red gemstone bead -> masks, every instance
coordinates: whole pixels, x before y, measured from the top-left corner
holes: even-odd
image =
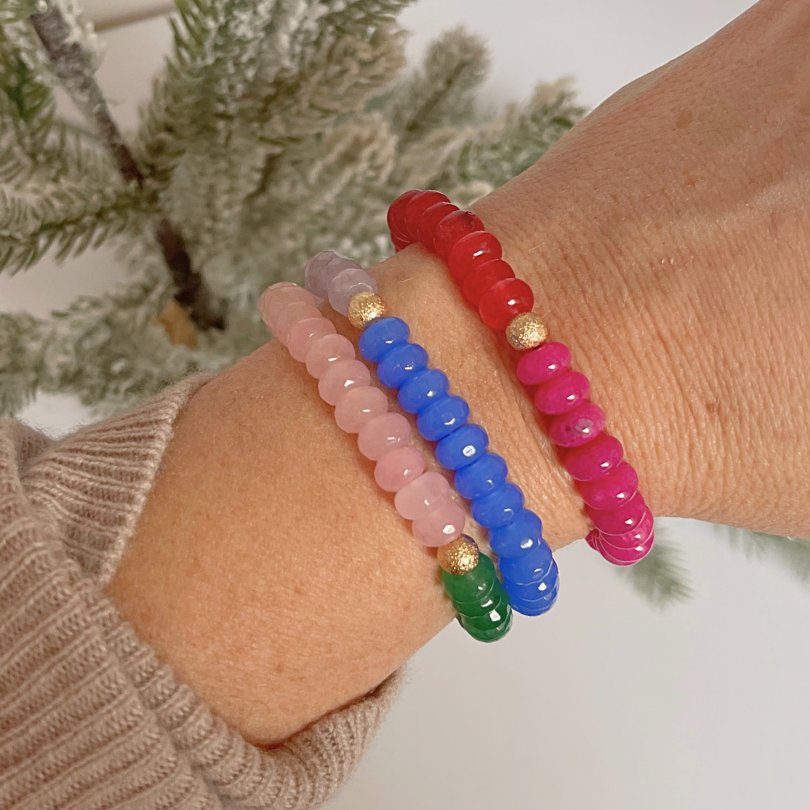
[[[459,210],[450,214],[440,221],[434,230],[434,245],[436,253],[441,257],[446,259],[451,249],[460,238],[472,232],[485,230],[483,223],[474,212],[466,210]]]
[[[465,299],[471,306],[478,308],[484,294],[496,284],[502,281],[514,278],[514,273],[511,267],[504,261],[500,259],[495,259],[481,264],[469,273],[464,280],[462,287],[462,292]]]
[[[524,281],[512,277],[499,282],[490,288],[483,296],[479,304],[479,314],[484,323],[494,329],[504,330],[516,315],[531,311],[534,301],[532,290]]]
[[[458,240],[449,253],[446,261],[449,272],[456,283],[460,284],[471,270],[485,262],[502,257],[502,248],[500,243],[494,235],[486,231],[476,231],[465,236]]]
[[[401,239],[391,234],[391,238],[395,248],[395,251],[398,252],[413,243],[409,240]]]
[[[422,191],[410,198],[405,208],[404,220],[405,222],[405,233],[414,241],[418,241],[418,226],[424,212],[430,207],[441,202],[449,202],[448,197],[440,192],[433,190]]]
[[[428,252],[435,253],[434,240],[434,236],[435,228],[442,219],[455,211],[459,210],[457,206],[450,202],[440,202],[430,206],[425,210],[417,226],[417,232],[418,240]]]
[[[387,219],[389,230],[393,239],[412,241],[409,237],[406,227],[405,218],[405,211],[409,202],[413,197],[422,191],[418,189],[414,189],[406,192],[399,196],[390,206],[387,213]]]

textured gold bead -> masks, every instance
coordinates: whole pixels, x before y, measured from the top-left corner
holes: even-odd
[[[364,328],[372,321],[385,316],[387,312],[385,303],[380,296],[375,293],[368,291],[364,291],[353,296],[348,303],[347,312],[347,318],[354,327],[360,329]]]
[[[531,312],[519,313],[511,322],[506,329],[506,336],[510,344],[516,349],[525,350],[537,347],[546,342],[548,335],[548,330],[546,326],[538,316]]]
[[[479,551],[477,545],[473,539],[466,535],[462,535],[444,546],[438,547],[437,558],[440,566],[449,573],[456,575],[461,575],[473,570],[478,565]]]

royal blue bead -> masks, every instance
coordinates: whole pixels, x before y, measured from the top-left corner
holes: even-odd
[[[455,470],[468,466],[481,458],[486,451],[488,443],[488,434],[477,424],[466,424],[443,439],[437,444],[435,452],[439,464],[446,469]]]
[[[366,327],[359,340],[359,347],[362,357],[371,362],[378,363],[391,348],[408,340],[410,333],[408,325],[401,319],[394,317],[388,317],[376,320]]]
[[[559,589],[559,581],[558,570],[555,562],[544,580],[540,583],[524,584],[519,584],[504,578],[503,585],[508,594],[513,605],[517,604],[543,606],[552,604],[556,599]]]
[[[505,482],[508,472],[506,464],[502,457],[491,452],[487,452],[471,465],[458,470],[455,475],[454,485],[459,494],[463,497],[470,500],[484,497],[493,492]]]
[[[444,373],[436,369],[427,369],[417,373],[401,386],[398,397],[399,404],[408,413],[417,414],[429,405],[446,395],[449,387],[448,379]]]
[[[535,600],[525,600],[517,595],[513,598],[510,594],[510,601],[514,611],[527,616],[536,616],[544,614],[553,607],[557,600],[559,589],[558,583],[547,597]]]
[[[377,376],[381,383],[388,388],[398,389],[407,381],[411,379],[426,367],[428,360],[428,354],[421,345],[406,342],[396,345],[384,354],[377,368]]]
[[[523,493],[517,486],[510,482],[506,482],[489,495],[479,499],[473,499],[471,506],[472,516],[479,524],[487,528],[496,528],[504,526],[512,522],[517,515],[522,509],[524,501]]]
[[[421,411],[417,418],[417,427],[421,435],[429,441],[439,441],[465,424],[469,416],[469,407],[466,401],[460,397],[453,395],[446,395]]]
[[[544,582],[551,571],[554,560],[550,548],[544,541],[518,555],[499,558],[499,565],[501,574],[512,583],[529,585]]]
[[[543,542],[542,536],[542,523],[539,517],[529,510],[523,509],[512,522],[503,527],[492,530],[489,534],[489,541],[492,548],[499,557],[507,557],[519,555]]]

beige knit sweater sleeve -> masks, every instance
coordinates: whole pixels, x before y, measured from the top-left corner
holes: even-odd
[[[186,401],[210,377],[198,376],[186,379],[131,410],[55,442],[11,419],[0,421],[0,808],[99,810],[201,810],[205,808],[310,808],[326,800],[345,781],[370,739],[398,686],[396,674],[366,698],[325,718],[273,751],[259,750],[222,722],[121,619],[101,590],[113,574],[155,479],[177,415]]]

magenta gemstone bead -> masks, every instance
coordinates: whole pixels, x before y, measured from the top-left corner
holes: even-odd
[[[336,330],[334,324],[320,314],[319,317],[299,321],[290,329],[287,339],[287,347],[290,354],[296,361],[301,362],[305,361],[313,345],[320,339],[328,335],[335,334]]]
[[[386,453],[376,462],[374,474],[378,486],[385,491],[396,493],[409,483],[421,475],[425,470],[425,460],[423,454],[413,446],[408,445],[398,447]]]
[[[606,433],[602,433],[592,441],[568,451],[564,459],[564,465],[573,478],[580,481],[591,481],[602,477],[619,464],[623,457],[623,447],[619,440]]]
[[[564,344],[556,342],[549,342],[522,355],[516,367],[516,372],[519,379],[524,385],[538,385],[543,384],[560,375],[570,367],[571,359],[570,351]]]
[[[638,523],[632,530],[619,534],[608,534],[600,531],[600,535],[604,537],[610,545],[620,548],[632,548],[644,543],[654,529],[654,519],[650,509],[646,506],[646,510]]]
[[[592,440],[601,433],[605,425],[605,416],[601,408],[593,403],[586,401],[571,411],[554,418],[549,428],[549,436],[554,443],[562,447],[576,447],[583,445]]]
[[[341,360],[353,360],[356,356],[353,344],[344,336],[336,334],[329,334],[320,338],[312,344],[306,357],[306,365],[308,373],[316,379],[320,379],[333,364]]]
[[[342,360],[333,364],[319,381],[318,390],[322,399],[331,405],[336,405],[340,398],[348,391],[354,388],[369,386],[371,378],[369,369],[360,360]]]
[[[568,370],[540,386],[534,394],[534,404],[540,412],[549,415],[556,415],[566,413],[573,409],[586,400],[590,391],[589,380],[580,372]]]
[[[577,487],[584,501],[587,505],[600,510],[610,510],[615,509],[630,501],[638,490],[638,476],[633,467],[627,462],[622,462],[604,476],[593,481],[578,481]]]
[[[412,531],[415,538],[424,545],[428,547],[436,547],[444,545],[455,539],[462,533],[465,522],[465,514],[462,508],[447,495],[427,516],[415,519],[412,524]]]
[[[446,479],[438,473],[433,471],[428,471],[419,476],[399,490],[396,494],[394,502],[397,511],[404,519],[413,520],[426,517],[449,495],[449,485]]]
[[[373,461],[377,461],[394,448],[407,444],[410,438],[411,430],[410,423],[400,414],[390,412],[374,418],[364,425],[358,435],[358,448],[363,456]]]
[[[631,565],[637,562],[648,554],[654,543],[654,532],[651,532],[644,542],[633,548],[622,548],[616,547],[607,542],[609,536],[599,533],[596,542],[596,548],[602,555],[605,559],[613,564],[622,566]]]
[[[350,389],[338,399],[335,409],[335,420],[338,426],[347,433],[359,433],[364,426],[373,419],[388,412],[389,400],[381,389],[368,386],[362,386]]]
[[[594,526],[605,534],[621,534],[629,532],[636,527],[644,516],[647,509],[646,504],[641,494],[638,493],[626,503],[614,509],[608,510],[600,510],[586,505],[586,511]]]

